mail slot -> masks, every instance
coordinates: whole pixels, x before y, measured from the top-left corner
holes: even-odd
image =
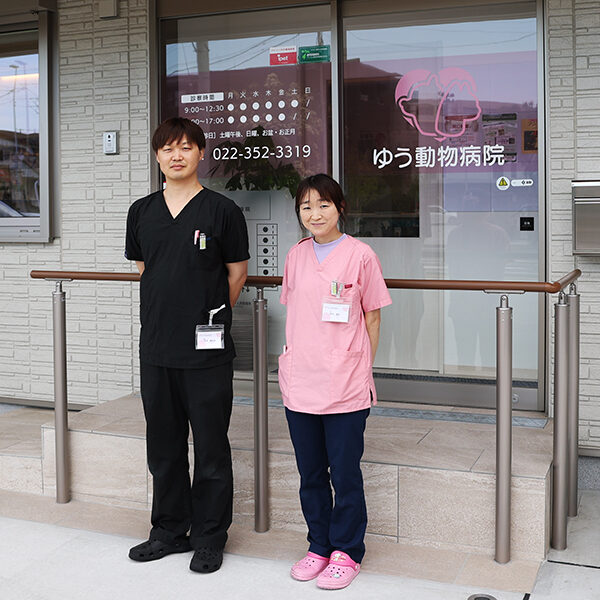
[[[572,211],[573,233],[573,255],[600,255],[600,181],[574,181],[572,183],[572,200],[573,204]]]

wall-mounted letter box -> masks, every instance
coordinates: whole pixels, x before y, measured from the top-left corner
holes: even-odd
[[[573,254],[580,255],[600,255],[600,181],[574,181],[572,183],[572,205],[573,241]]]

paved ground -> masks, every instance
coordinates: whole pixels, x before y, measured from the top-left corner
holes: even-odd
[[[405,598],[424,600],[463,600],[480,590],[409,579],[363,573],[346,590],[335,592],[319,590],[313,582],[300,583],[290,579],[288,562],[226,554],[223,566],[217,573],[206,575],[190,572],[188,566],[191,554],[172,555],[153,563],[135,563],[127,558],[128,548],[140,540],[0,517],[0,556],[0,597],[4,600],[101,600],[182,599],[187,598],[265,600],[280,598],[304,600],[334,594],[342,595],[347,600],[376,598],[380,600]],[[502,592],[494,595],[498,600],[521,600],[522,594]]]
[[[192,554],[174,555],[153,563],[135,563],[127,558],[128,549],[140,540],[0,516],[0,599],[5,600],[161,600],[195,598],[233,600],[268,600],[272,598],[284,598],[288,600],[308,600],[336,594],[347,600],[386,599],[435,600],[466,600],[472,595],[488,594],[499,600],[520,600],[528,597],[521,594],[482,589],[362,572],[349,588],[342,591],[320,591],[313,582],[299,583],[289,577],[289,562],[226,554],[222,570],[206,576],[189,571],[188,564]],[[598,600],[600,596],[600,534],[600,492],[583,492],[580,517],[569,522],[569,550],[561,553],[551,552],[548,561],[542,567],[530,600]]]
[[[68,505],[55,505],[50,498],[17,494],[9,501],[10,493],[1,492],[0,500],[0,600],[181,600],[192,598],[233,600],[308,599],[329,594],[338,595],[348,600],[357,599],[466,600],[473,595],[489,594],[499,600],[528,600],[523,594],[365,572],[345,591],[329,592],[317,589],[314,582],[300,583],[289,578],[290,556],[280,546],[282,538],[274,544],[277,551],[267,553],[276,559],[244,555],[249,550],[246,539],[226,555],[223,568],[215,574],[205,575],[189,572],[188,565],[191,555],[174,555],[154,563],[140,564],[127,559],[128,548],[142,540],[136,537],[147,530],[147,515],[142,511],[121,511],[126,525],[114,523],[109,507],[80,503],[79,510],[60,510]],[[568,549],[562,552],[551,551],[539,572],[530,600],[600,600],[600,491],[582,491],[578,518],[569,520]],[[15,410],[0,404],[0,412]],[[39,439],[39,423],[35,422],[36,434]],[[389,572],[397,572],[393,564]],[[499,587],[506,582],[496,580]],[[292,534],[284,532],[286,540]]]

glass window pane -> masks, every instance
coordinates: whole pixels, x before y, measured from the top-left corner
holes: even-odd
[[[293,194],[300,179],[310,173],[327,171],[329,166],[330,114],[330,37],[327,7],[312,7],[167,21],[163,26],[165,74],[162,93],[162,118],[177,115],[191,118],[201,125],[207,137],[207,154],[199,175],[215,189],[230,190],[261,190],[284,189]]]
[[[40,216],[39,192],[39,79],[37,45],[37,31],[9,33],[0,34],[0,217]]]
[[[345,22],[346,58],[344,76],[345,111],[344,180],[351,208],[347,231],[367,240],[381,256],[386,277],[509,280],[538,280],[538,70],[536,18],[483,19],[474,12],[472,20],[428,22],[424,13],[414,26],[393,15],[352,18]],[[398,292],[390,312],[394,327],[384,331],[376,362],[382,367],[416,369],[464,375],[493,375],[495,362],[494,313],[497,297],[474,292],[450,292],[432,295]],[[510,301],[515,308],[515,376],[537,379],[537,296],[530,295]],[[534,231],[522,230],[520,216],[534,217]]]
[[[303,236],[295,213],[293,197],[300,180],[311,173],[331,172],[331,119],[330,12],[328,6],[313,6],[164,21],[162,25],[163,71],[161,95],[162,117],[184,116],[196,121],[207,135],[207,150],[199,170],[200,180],[209,188],[222,191],[242,208],[248,225],[250,248],[249,275],[282,276],[286,253]],[[255,293],[243,291],[234,313],[234,336],[238,356],[234,364],[237,370],[252,370],[252,303]],[[279,289],[267,289],[264,294],[269,303],[268,351],[273,367],[284,343],[285,310],[279,303]]]

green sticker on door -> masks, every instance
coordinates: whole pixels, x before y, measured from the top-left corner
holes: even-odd
[[[330,45],[320,45],[318,46],[299,47],[298,52],[298,63],[330,62]]]

